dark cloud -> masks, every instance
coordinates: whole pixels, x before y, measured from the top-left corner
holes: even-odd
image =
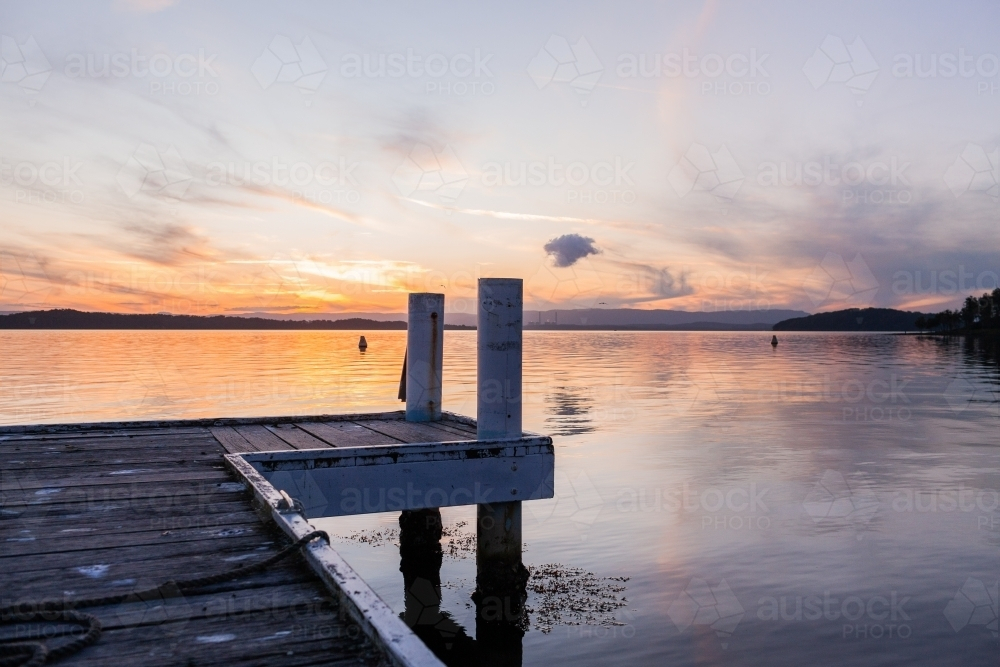
[[[549,241],[544,247],[545,252],[553,257],[555,267],[567,267],[571,266],[584,257],[601,252],[594,244],[594,239],[573,233],[560,236]]]

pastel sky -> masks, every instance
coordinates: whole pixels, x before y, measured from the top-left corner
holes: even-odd
[[[64,307],[122,312],[279,313],[399,312],[409,291],[444,291],[452,312],[470,312],[478,276],[524,277],[527,308],[631,307],[700,310],[796,308],[812,312],[868,305],[930,310],[956,306],[965,295],[995,288],[1000,267],[1000,49],[996,37],[1000,6],[993,2],[730,2],[282,3],[125,1],[1,3],[0,310]]]

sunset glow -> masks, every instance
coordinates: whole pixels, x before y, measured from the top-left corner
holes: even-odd
[[[38,5],[10,5],[4,9],[3,42],[27,64],[23,76],[12,68],[0,88],[5,127],[0,166],[0,311],[63,307],[121,312],[324,314],[403,311],[407,291],[444,291],[451,311],[468,312],[478,276],[523,277],[527,308],[631,307],[706,310],[793,308],[811,312],[866,305],[935,311],[997,286],[997,108],[999,96],[988,3],[976,24],[944,9],[903,13],[901,4],[817,7],[689,2],[608,17],[599,4],[560,9],[515,4],[495,8],[487,22],[469,8],[336,6],[293,9],[263,5],[233,21],[234,6],[125,0],[99,8],[66,3],[56,12]],[[544,245],[565,234],[591,239],[595,253],[558,267]],[[854,54],[851,64],[836,64],[846,44]],[[226,32],[197,28],[227,23]]]

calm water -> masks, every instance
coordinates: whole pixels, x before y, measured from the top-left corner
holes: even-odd
[[[602,611],[576,593],[549,601],[565,611],[561,621],[547,623],[537,611],[523,640],[524,665],[695,664],[847,664],[996,665],[1000,659],[997,622],[1000,572],[1000,378],[995,351],[962,342],[879,335],[785,334],[775,350],[760,333],[585,333],[530,332],[526,335],[524,428],[553,435],[556,443],[556,498],[524,504],[525,564],[578,568],[598,578],[627,577],[612,607]],[[0,332],[0,423],[23,423],[394,410],[405,332],[371,332],[367,353],[358,353],[355,332],[27,332]],[[401,612],[404,598],[398,548],[393,542],[396,514],[315,521],[340,536],[337,547],[388,603]],[[474,555],[462,545],[475,521],[473,507],[443,510],[456,549],[443,560],[443,608],[473,634]],[[447,332],[445,344],[445,408],[474,415],[475,332]],[[527,606],[540,610],[545,600],[533,593]]]

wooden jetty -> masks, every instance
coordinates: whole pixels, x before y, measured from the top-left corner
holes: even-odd
[[[252,494],[225,465],[226,453],[273,452],[331,448],[341,445],[386,445],[475,439],[475,428],[457,421],[420,424],[404,422],[402,411],[373,420],[326,416],[90,424],[0,428],[0,470],[4,495],[0,534],[4,547],[0,560],[3,606],[42,599],[90,597],[145,589],[170,579],[212,574],[268,557],[289,541],[273,525],[263,524],[251,505]],[[106,609],[87,610],[100,616],[105,632],[99,643],[76,656],[72,664],[113,664],[130,658],[148,665],[258,664],[270,655],[284,664],[376,664],[380,655],[356,622],[340,616],[340,601],[322,586],[318,576],[291,559],[267,572],[217,586],[201,596],[162,600],[134,600]],[[8,625],[0,639],[39,639]]]
[[[263,570],[186,593],[153,588],[159,585],[252,566],[313,531],[308,518],[358,513],[337,500],[350,489],[369,499],[406,487],[408,494],[400,507],[366,503],[359,511],[433,511],[445,505],[477,504],[489,523],[479,525],[478,570],[486,582],[492,570],[521,571],[520,501],[552,496],[552,439],[520,431],[520,284],[518,280],[514,306],[493,323],[503,341],[480,340],[480,385],[496,381],[508,387],[498,398],[480,395],[480,422],[441,410],[441,324],[435,310],[431,334],[411,327],[408,336],[407,410],[389,413],[102,423],[0,427],[0,542],[0,608],[30,609],[41,600],[62,600],[72,609],[74,600],[115,595],[125,599],[81,610],[99,617],[104,630],[99,641],[67,659],[67,664],[228,665],[442,665],[419,637],[383,602],[322,537],[312,540],[297,554]],[[51,649],[72,636],[68,624],[17,624],[7,619],[0,626],[0,643],[45,641]],[[413,495],[416,483],[437,492]],[[487,290],[486,303],[499,303],[497,292]],[[413,295],[424,308],[429,295]]]

